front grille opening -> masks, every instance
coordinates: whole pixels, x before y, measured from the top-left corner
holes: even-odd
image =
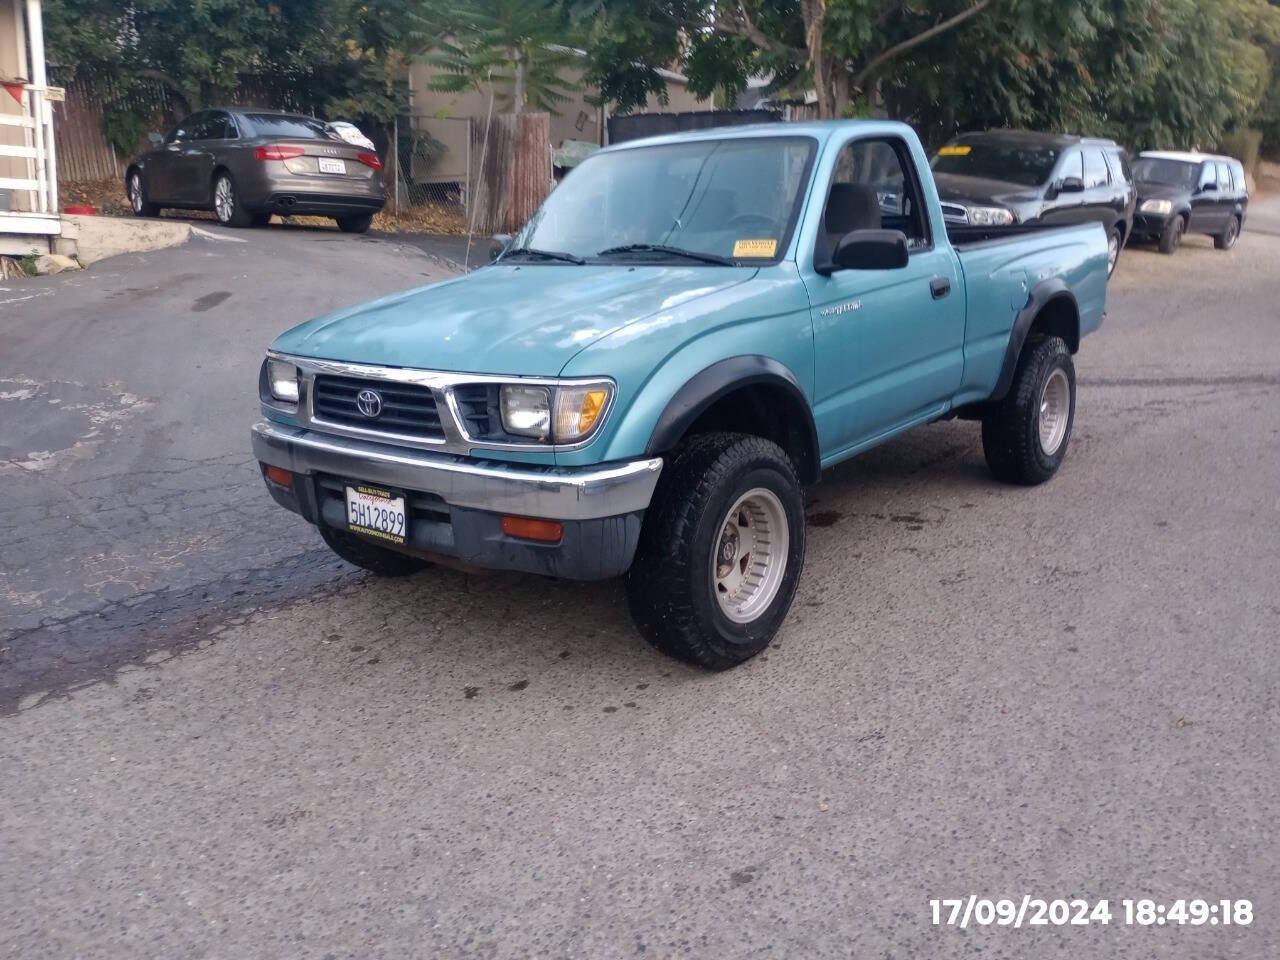
[[[532,438],[507,433],[502,424],[500,408],[500,385],[485,383],[461,384],[453,389],[454,400],[464,429],[471,438],[475,440],[530,443]]]
[[[312,390],[312,409],[317,419],[364,429],[427,439],[442,439],[444,435],[434,395],[430,388],[418,385],[329,375],[316,375]],[[378,416],[370,417],[363,413],[357,403],[357,396],[365,389],[374,391],[382,401]]]

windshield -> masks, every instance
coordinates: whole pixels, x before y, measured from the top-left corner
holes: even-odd
[[[994,142],[950,143],[941,148],[930,164],[935,173],[950,174],[1009,182],[1024,186],[1040,186],[1049,180],[1058,156],[1058,150],[1048,146],[1033,146]]]
[[[255,135],[260,136],[289,138],[294,139],[312,139],[329,140],[337,138],[324,121],[301,116],[250,113],[244,115],[252,126]]]
[[[583,161],[548,198],[511,243],[510,250],[550,251],[599,262],[677,259],[691,264],[736,261],[762,263],[782,257],[798,214],[799,199],[816,143],[809,137],[765,137],[749,139],[703,140],[599,153]]]
[[[1190,188],[1195,187],[1199,164],[1164,158],[1139,158],[1134,167],[1134,176],[1137,181],[1180,187]]]

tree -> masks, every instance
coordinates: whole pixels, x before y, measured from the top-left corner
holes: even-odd
[[[561,76],[568,68],[581,66],[579,54],[567,44],[572,42],[568,15],[556,0],[488,0],[447,17],[446,39],[438,40],[437,49],[423,58],[445,71],[431,82],[434,89],[453,92],[472,88],[492,92],[499,110],[518,113],[530,108],[556,114],[558,105],[569,99],[570,84]]]

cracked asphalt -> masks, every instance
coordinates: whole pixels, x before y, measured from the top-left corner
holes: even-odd
[[[1037,490],[1003,488],[985,474],[977,425],[952,420],[915,431],[830,472],[809,495],[810,549],[795,607],[774,648],[735,672],[709,676],[661,658],[630,627],[620,586],[429,570],[407,581],[377,581],[329,557],[312,529],[268,500],[247,449],[261,349],[279,329],[324,310],[445,275],[448,265],[392,240],[273,228],[105,262],[84,273],[8,284],[0,333],[0,600],[0,955],[8,957],[750,957],[1257,958],[1279,956],[1280,594],[1280,236],[1248,231],[1229,255],[1196,237],[1174,258],[1129,248],[1112,285],[1108,323],[1082,347],[1076,433],[1061,474]],[[1027,929],[934,927],[929,898],[977,896],[1111,899],[1112,924]],[[1122,898],[1251,898],[1256,920],[1249,927],[1126,927]]]

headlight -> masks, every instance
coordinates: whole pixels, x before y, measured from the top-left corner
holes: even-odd
[[[506,433],[546,442],[575,443],[589,435],[598,424],[609,402],[612,387],[604,382],[580,385],[548,386],[503,385],[500,390],[499,405],[503,428]]]
[[[968,207],[967,211],[969,223],[973,225],[984,226],[1006,226],[1014,223],[1014,217],[1011,211],[1003,208],[985,207]]]
[[[500,393],[500,410],[504,429],[509,433],[545,441],[550,438],[551,415],[550,389],[546,387],[540,387],[507,385],[502,387]]]
[[[1172,203],[1170,200],[1158,199],[1152,199],[1143,202],[1140,212],[1166,216],[1172,212]]]
[[[299,399],[298,368],[293,364],[285,361],[268,358],[267,363],[267,379],[270,392],[275,399],[289,403],[297,403]]]

